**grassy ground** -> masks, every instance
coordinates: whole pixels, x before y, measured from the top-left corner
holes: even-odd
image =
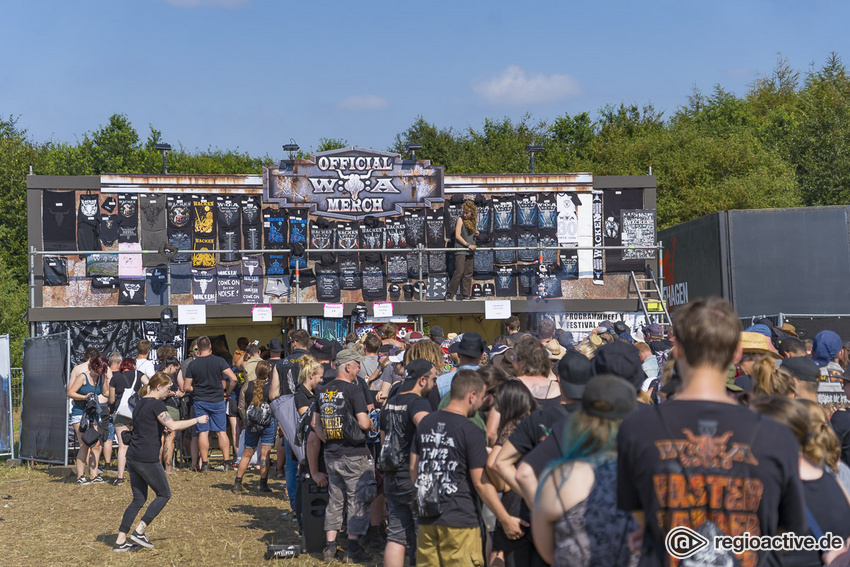
[[[0,464],[0,555],[3,565],[13,566],[36,565],[138,565],[142,566],[239,565],[263,564],[267,544],[297,544],[299,540],[282,481],[274,479],[270,484],[275,492],[266,495],[256,491],[258,475],[250,472],[244,479],[249,493],[234,495],[230,490],[235,474],[231,472],[194,473],[183,471],[169,477],[173,497],[147,532],[156,548],[132,553],[115,553],[111,551],[122,515],[131,498],[129,482],[121,486],[103,485],[76,486],[71,478],[59,478],[48,475],[46,466],[6,468]],[[319,556],[303,555],[299,558],[284,560],[289,566],[327,565]],[[106,471],[107,480],[114,478],[114,471]]]

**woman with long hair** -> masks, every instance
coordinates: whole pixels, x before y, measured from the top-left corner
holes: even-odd
[[[752,409],[786,425],[792,432],[800,444],[799,467],[799,476],[803,486],[805,504],[815,522],[809,521],[810,534],[818,538],[829,531],[846,541],[850,533],[850,497],[838,481],[830,464],[840,452],[838,440],[825,419],[812,419],[812,412],[804,401],[789,398],[783,395],[771,395],[756,398],[749,403]],[[795,551],[786,553],[781,560],[783,565],[819,567],[824,564],[831,564],[838,552],[833,551],[823,554],[817,551]]]
[[[143,386],[139,393],[141,397],[133,410],[133,427],[129,449],[127,455],[127,466],[130,476],[133,498],[123,515],[113,552],[136,551],[139,546],[150,548],[154,547],[146,534],[146,529],[161,511],[170,498],[171,493],[166,474],[160,459],[162,435],[166,427],[174,431],[179,431],[201,423],[206,423],[209,418],[205,415],[190,419],[177,421],[173,420],[166,407],[164,400],[170,393],[171,379],[166,373],[158,372],[151,377],[147,385]],[[146,501],[149,487],[154,490],[156,496],[147,509],[134,531],[130,534],[130,527]],[[136,545],[127,541],[128,533],[130,538]]]
[[[310,355],[305,355],[297,359],[300,367],[299,380],[299,385],[295,397],[295,401],[296,409],[299,415],[303,415],[313,403],[315,388],[321,383],[324,373],[324,366]]]
[[[514,349],[513,365],[516,372],[517,379],[527,386],[538,403],[543,408],[558,405],[560,401],[561,390],[558,381],[550,378],[552,367],[549,351],[540,341],[531,337],[524,337]]]
[[[277,423],[274,417],[270,415],[270,422],[260,429],[253,427],[247,417],[247,413],[250,407],[258,408],[263,404],[270,404],[269,393],[271,382],[271,364],[267,361],[262,361],[256,365],[256,380],[248,383],[241,391],[239,402],[239,411],[246,426],[245,433],[245,445],[236,475],[233,492],[245,492],[246,490],[242,484],[242,478],[248,467],[256,446],[261,444],[260,457],[260,477],[259,492],[272,492],[268,485],[269,463],[269,454],[274,443],[277,430]]]
[[[508,487],[494,469],[494,463],[502,447],[516,427],[523,419],[538,409],[538,405],[526,386],[518,380],[508,380],[500,383],[495,390],[493,410],[498,411],[499,421],[497,436],[492,450],[488,456],[486,466],[490,480],[502,495],[501,502],[509,514],[514,517],[520,517],[521,512],[522,498]],[[516,541],[507,537],[501,524],[497,522],[493,533],[490,566],[505,565],[505,556],[519,545],[531,545],[526,534]],[[504,372],[495,368],[489,372],[497,375]]]
[[[753,395],[771,395],[776,394],[791,397],[796,397],[795,384],[792,375],[785,369],[777,366],[774,359],[770,356],[763,356],[756,360],[752,367],[751,376],[753,385],[752,389]]]
[[[174,421],[180,420],[180,399],[183,395],[182,388],[183,379],[179,360],[174,356],[170,356],[159,360],[163,361],[157,367],[157,372],[162,372],[168,375],[172,379],[172,383],[169,389],[170,393],[165,400],[167,410]],[[174,450],[176,434],[174,430],[167,428],[164,437],[161,458],[165,468],[166,474],[176,474],[173,465]]]
[[[86,370],[79,372],[69,383],[67,389],[67,396],[73,401],[71,413],[71,421],[80,446],[76,459],[76,484],[81,485],[86,485],[90,483],[104,483],[105,481],[98,472],[98,466],[101,450],[101,443],[99,439],[90,445],[83,442],[83,436],[80,430],[80,424],[87,409],[87,405],[97,404],[97,413],[100,414],[100,404],[98,397],[109,392],[109,385],[112,374],[106,357],[100,355],[89,360]],[[86,465],[89,470],[89,477],[84,476]],[[95,401],[88,404],[91,395]]]
[[[109,385],[109,398],[110,404],[117,408],[126,389],[133,387],[137,394],[146,383],[150,380],[144,373],[136,370],[136,359],[127,357],[120,362],[118,373],[114,373]],[[115,413],[113,420],[118,443],[117,462],[117,478],[111,483],[116,486],[123,484],[126,465],[126,456],[129,445],[125,444],[123,438],[123,432],[132,429],[132,419]]]
[[[477,208],[472,200],[466,200],[462,206],[462,213],[455,223],[454,234],[455,260],[455,270],[449,283],[448,292],[445,299],[449,301],[454,299],[460,285],[462,300],[472,299],[473,256],[476,249],[476,238],[480,233],[476,230],[477,220]]]
[[[636,408],[636,390],[631,383],[612,375],[601,375],[593,378],[586,386],[581,409],[572,414],[566,427],[562,459],[549,466],[541,476],[532,514],[532,532],[535,545],[542,558],[553,566],[597,567],[638,565],[639,556],[629,552],[628,536],[639,528],[630,513],[618,509],[616,502],[617,470],[616,437],[621,420]]]

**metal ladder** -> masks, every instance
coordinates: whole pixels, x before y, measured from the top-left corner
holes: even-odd
[[[647,266],[644,274],[640,277],[634,271],[630,272],[631,276],[631,282],[634,286],[640,303],[641,308],[646,318],[647,323],[654,322],[658,323],[666,330],[673,325],[664,300],[663,295],[651,267]],[[645,288],[640,285],[645,283]]]

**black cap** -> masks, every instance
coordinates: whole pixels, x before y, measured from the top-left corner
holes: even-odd
[[[325,338],[317,338],[308,351],[316,358],[320,358],[324,360],[333,360],[338,351],[333,344],[336,342]]]
[[[283,345],[279,338],[275,338],[270,340],[267,346],[268,349],[273,352],[282,352],[284,349]]]
[[[788,371],[793,376],[799,380],[811,382],[817,382],[820,377],[820,367],[810,358],[806,356],[802,357],[794,357],[783,360],[780,367]]]
[[[455,353],[473,358],[479,358],[483,353],[485,349],[485,344],[480,334],[472,332],[463,333],[461,340],[451,345],[449,348],[449,353]]]
[[[429,336],[433,338],[440,338],[444,337],[444,332],[441,326],[432,326],[429,331]]]
[[[586,385],[592,377],[592,363],[586,356],[574,350],[569,349],[555,367],[560,379],[560,385],[563,396],[569,399],[579,399],[583,396]]]
[[[430,371],[434,366],[432,363],[424,359],[416,359],[409,362],[405,367],[405,380],[415,380],[421,377]]]
[[[401,287],[396,284],[390,284],[388,287],[388,292],[392,300],[399,300],[401,293]]]
[[[290,244],[289,249],[293,256],[299,257],[304,255],[305,249],[304,245],[300,242],[295,242]]]
[[[605,419],[616,420],[624,418],[635,410],[637,391],[633,385],[624,379],[608,374],[595,376],[587,385],[582,400],[582,409],[588,414]]]
[[[598,348],[593,360],[593,375],[611,374],[626,379],[637,388],[641,386],[646,377],[637,348],[622,341],[617,340],[611,343],[606,344]]]
[[[116,209],[117,203],[115,197],[108,197],[101,206],[106,212],[112,213]]]
[[[379,355],[380,354],[385,354],[383,353],[389,354],[391,351],[393,347],[389,344],[384,344],[386,345],[382,345],[378,350]]]

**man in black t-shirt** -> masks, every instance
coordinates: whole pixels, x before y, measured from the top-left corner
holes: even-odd
[[[402,567],[404,563],[405,547],[409,552],[411,564],[415,563],[416,535],[416,512],[414,504],[414,489],[409,470],[410,448],[418,423],[432,411],[427,398],[431,389],[435,387],[437,371],[433,364],[423,359],[411,360],[405,370],[405,379],[398,393],[388,399],[382,409],[380,418],[382,449],[379,465],[384,473],[384,493],[389,511],[387,541],[384,556],[384,567]]]
[[[453,378],[450,391],[451,400],[446,407],[425,417],[420,421],[413,439],[410,456],[410,476],[416,488],[415,500],[419,517],[416,560],[418,565],[484,565],[477,494],[502,524],[509,539],[517,539],[523,535],[522,526],[527,525],[506,512],[492,483],[484,481],[487,440],[484,432],[469,419],[481,406],[486,395],[486,383],[475,370],[461,370]]]
[[[772,535],[785,531],[803,534],[808,529],[802,488],[798,473],[799,445],[787,427],[754,413],[729,398],[726,390],[728,366],[741,355],[740,337],[741,325],[732,305],[720,298],[709,298],[678,307],[674,319],[673,353],[682,376],[682,388],[674,400],[638,411],[622,421],[618,435],[617,507],[633,513],[641,529],[630,536],[631,549],[642,549],[640,566],[668,565],[671,551],[688,558],[688,552],[700,551],[700,565],[781,565],[777,554],[747,550],[739,554],[703,546],[675,547],[686,539],[692,542],[696,537],[670,539],[675,549],[665,551],[665,540],[673,528],[687,527],[712,542],[713,536]]]
[[[187,367],[184,382],[184,392],[193,394],[193,405],[196,416],[209,415],[209,422],[197,426],[202,473],[211,469],[208,464],[209,452],[209,431],[217,433],[219,446],[223,453],[224,467],[216,467],[216,470],[223,470],[231,464],[230,455],[230,445],[226,432],[226,410],[225,401],[230,395],[237,381],[235,374],[225,360],[212,354],[212,347],[209,337],[201,336],[196,342],[199,352]]]
[[[325,515],[326,546],[324,552],[324,559],[331,562],[336,556],[336,534],[342,527],[344,503],[346,506],[348,544],[346,555],[349,560],[359,561],[371,559],[371,555],[360,546],[359,538],[367,533],[370,524],[369,504],[377,495],[373,458],[365,444],[366,433],[372,426],[362,389],[355,384],[363,357],[352,349],[344,349],[337,354],[335,361],[337,377],[328,383],[320,385],[317,390],[315,411],[312,426],[321,440],[325,442],[324,454],[327,471],[329,500]]]

